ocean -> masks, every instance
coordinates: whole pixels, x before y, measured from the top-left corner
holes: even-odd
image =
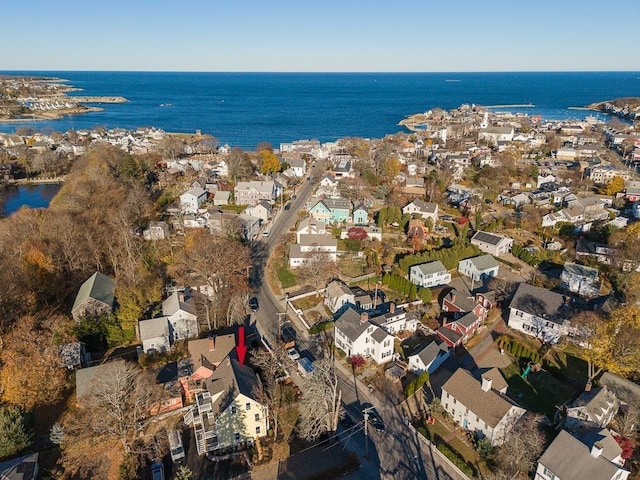
[[[405,130],[396,124],[405,117],[437,107],[452,109],[466,103],[489,106],[533,104],[531,108],[496,108],[501,111],[524,112],[548,119],[583,118],[591,112],[570,108],[619,97],[640,96],[640,72],[570,72],[478,73],[190,73],[170,72],[88,72],[70,71],[16,72],[9,71],[1,73],[53,76],[68,80],[69,84],[83,90],[72,94],[88,96],[123,96],[130,101],[123,104],[103,104],[104,111],[72,116],[57,120],[0,124],[0,131],[11,132],[22,125],[41,130],[65,131],[71,129],[88,129],[99,126],[133,129],[142,126],[153,126],[172,132],[194,132],[198,130],[216,137],[223,143],[252,150],[259,142],[266,141],[277,147],[279,143],[302,139],[317,139],[323,142],[351,136],[377,138]]]

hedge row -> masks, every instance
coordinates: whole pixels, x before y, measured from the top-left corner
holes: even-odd
[[[464,460],[455,450],[451,449],[448,445],[444,443],[437,444],[437,449],[447,457],[456,467],[460,469],[463,473],[472,478],[476,476],[475,469]]]
[[[399,260],[399,266],[404,272],[408,273],[411,266],[438,260],[442,262],[446,269],[450,270],[457,267],[460,260],[473,257],[481,253],[477,246],[470,244],[465,245],[458,244],[451,247],[442,248],[425,252],[407,255]]]
[[[526,346],[518,342],[514,339],[510,338],[499,337],[497,341],[498,347],[505,350],[517,358],[526,358],[530,359],[534,363],[541,363],[542,357],[536,352],[531,350]]]
[[[399,276],[395,274],[386,273],[382,278],[382,282],[390,288],[403,294],[414,300],[417,298],[418,288],[417,290],[417,285],[411,282],[407,279],[403,277]]]

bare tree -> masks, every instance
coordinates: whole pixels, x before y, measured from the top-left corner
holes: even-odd
[[[278,378],[281,371],[281,365],[285,363],[286,359],[286,354],[283,348],[276,345],[272,352],[265,350],[256,350],[252,355],[252,364],[256,366],[262,373],[262,389],[254,392],[260,402],[267,405],[273,421],[274,437],[278,438],[280,410],[282,406],[282,396],[283,392],[282,385]]]
[[[309,253],[302,266],[297,269],[304,279],[313,283],[317,291],[319,290],[320,286],[325,284],[327,280],[338,273],[336,263],[330,258],[328,253],[315,251]]]
[[[519,475],[528,473],[535,468],[537,460],[545,449],[547,441],[547,435],[543,428],[541,415],[525,414],[517,422],[509,434],[506,441],[502,446],[498,448],[496,460],[497,466],[496,478],[502,479],[503,478],[507,479],[518,478]]]
[[[158,389],[152,374],[141,370],[137,365],[123,360],[117,360],[103,366],[104,370],[94,380],[86,396],[87,402],[87,418],[89,427],[94,433],[110,437],[121,442],[126,452],[133,452],[136,441],[136,432],[145,428],[152,418],[150,414],[152,408],[157,405],[160,398]]]
[[[342,393],[338,386],[338,377],[330,360],[327,358],[316,361],[314,372],[306,378],[302,389],[303,397],[300,406],[299,433],[304,438],[312,440],[324,433],[334,433],[337,429],[341,406]]]

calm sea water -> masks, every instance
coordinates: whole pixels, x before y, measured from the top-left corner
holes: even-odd
[[[51,201],[61,188],[61,184],[34,184],[32,185],[21,185],[15,188],[12,188],[2,193],[2,198],[0,198],[0,203],[3,203],[2,216],[9,216],[24,206],[32,208],[44,208],[48,207]]]
[[[234,146],[252,148],[264,140],[276,146],[281,142],[311,138],[328,141],[347,136],[378,137],[402,131],[396,124],[406,116],[438,107],[450,109],[465,103],[484,105],[534,104],[534,108],[504,110],[539,114],[548,119],[584,118],[589,112],[568,109],[568,107],[582,107],[590,103],[625,96],[640,96],[640,72],[504,73],[374,73],[360,74],[324,73],[195,73],[132,72],[4,72],[55,76],[67,79],[71,85],[84,89],[77,95],[124,96],[130,101],[125,104],[104,104],[105,111],[75,116],[53,121],[29,122],[25,124],[0,124],[0,131],[13,131],[17,126],[28,125],[38,128],[62,131],[100,126],[134,128],[141,126],[153,126],[176,132],[194,132],[198,129]]]

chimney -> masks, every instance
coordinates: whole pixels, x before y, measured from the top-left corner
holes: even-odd
[[[184,301],[184,296],[185,298],[184,292],[178,292],[178,298],[179,302],[183,303]]]
[[[482,377],[482,385],[481,387],[483,391],[488,392],[490,389],[491,391],[492,384],[492,380],[484,377]]]
[[[590,381],[588,381],[585,386],[585,392],[587,392],[591,391],[592,386],[592,382]]]
[[[597,458],[602,454],[603,448],[602,444],[600,442],[596,442],[592,447],[590,452],[592,457]]]
[[[456,291],[454,290],[453,289],[450,293],[451,302],[454,303],[455,303],[456,299]]]
[[[389,311],[391,314],[395,313],[395,304],[394,302],[390,302]]]
[[[360,315],[360,323],[362,324],[367,322],[368,320],[368,316],[367,312],[362,312]]]
[[[215,351],[215,341],[214,337],[208,337],[208,343],[209,351],[211,352]]]

